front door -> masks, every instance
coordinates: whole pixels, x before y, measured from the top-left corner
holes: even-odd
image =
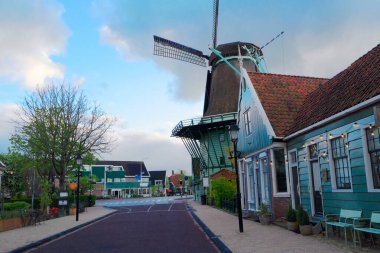
[[[297,166],[293,166],[291,169],[293,182],[293,187],[292,187],[294,199],[295,208],[299,208],[300,206],[300,197],[299,180],[298,168]]]
[[[311,188],[313,192],[314,204],[315,215],[323,215],[322,201],[321,188],[321,181],[320,172],[319,168],[318,161],[313,161],[309,164],[311,164],[312,180],[312,188]]]

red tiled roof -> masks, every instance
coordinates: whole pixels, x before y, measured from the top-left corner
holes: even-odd
[[[297,114],[305,100],[306,96],[311,92],[317,89],[321,84],[325,83],[328,79],[320,78],[306,77],[274,74],[269,74],[250,72],[248,74],[253,85],[257,93],[261,103],[264,109],[275,132],[276,136],[280,137],[284,137],[287,131],[292,125]]]
[[[226,169],[223,169],[218,172],[213,174],[210,178],[214,180],[215,179],[221,178],[222,177],[226,179],[231,181],[235,181],[236,179],[236,174],[233,172]]]
[[[298,113],[293,125],[289,130],[288,134],[291,134],[327,118],[367,100],[380,94],[380,44],[366,54],[357,60],[346,69],[344,70],[314,91],[315,92],[310,93]]]

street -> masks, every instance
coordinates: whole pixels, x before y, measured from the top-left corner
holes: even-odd
[[[133,200],[130,206],[118,206],[113,208],[118,210],[116,213],[75,232],[34,249],[29,252],[115,252],[161,252],[174,253],[201,252],[208,253],[219,252],[197,225],[187,210],[186,201],[176,200],[171,199],[172,203],[149,205],[134,205]],[[102,202],[103,206],[112,203],[116,205],[114,200]]]

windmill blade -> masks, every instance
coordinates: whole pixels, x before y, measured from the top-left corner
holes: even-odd
[[[166,57],[176,59],[194,64],[201,66],[206,67],[207,63],[208,56],[205,55],[200,51],[183,45],[154,35],[154,55]]]
[[[214,0],[213,11],[213,32],[212,36],[213,44],[213,48],[216,48],[217,46],[217,34],[218,22],[219,4],[219,0]]]

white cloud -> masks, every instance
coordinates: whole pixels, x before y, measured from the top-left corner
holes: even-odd
[[[46,78],[58,78],[62,79],[64,76],[64,66],[54,61],[51,57],[62,53],[69,35],[69,31],[62,21],[61,17],[64,11],[63,6],[53,1],[16,1],[0,1],[0,75],[8,78],[14,82],[20,82],[28,88],[33,88],[39,84],[43,84]]]
[[[110,154],[103,154],[101,159],[108,160],[144,161],[149,171],[150,170],[186,170],[189,174],[191,170],[190,165],[191,164],[189,155],[186,150],[182,142],[178,139],[169,137],[168,135],[150,131],[142,131],[123,128],[118,128],[113,132],[116,139],[115,147]],[[189,163],[189,167],[185,168],[182,166]]]

